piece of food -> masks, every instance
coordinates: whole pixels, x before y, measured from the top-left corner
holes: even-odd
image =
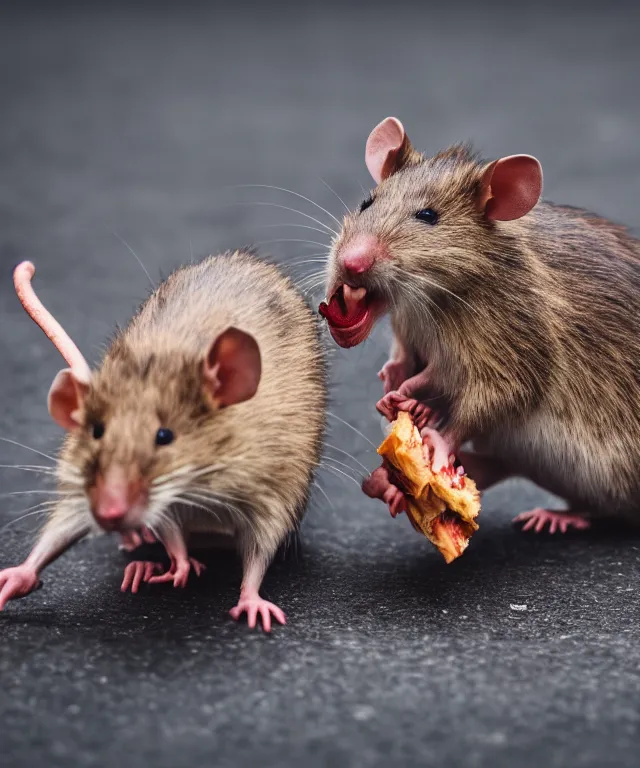
[[[438,472],[433,472],[430,447],[422,442],[422,438],[409,413],[401,411],[393,424],[390,432],[378,449],[378,453],[393,467],[394,482],[405,494],[408,515],[415,529],[424,534],[436,547],[448,563],[461,555],[466,548],[472,535],[479,528],[475,520],[480,511],[480,495],[473,480],[457,471],[451,463]]]

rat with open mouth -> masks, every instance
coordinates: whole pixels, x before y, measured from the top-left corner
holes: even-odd
[[[365,162],[377,185],[359,209],[348,215],[330,253],[327,276],[327,300],[319,307],[337,344],[348,348],[365,341],[377,319],[389,312],[394,336],[391,357],[380,373],[385,393],[377,409],[392,421],[400,410],[410,411],[426,432],[437,427],[452,454],[457,454],[482,490],[510,476],[524,476],[568,502],[567,512],[538,509],[517,515],[527,529],[554,531],[588,527],[593,517],[615,515],[637,520],[640,513],[640,243],[624,228],[586,211],[541,200],[542,170],[536,158],[522,154],[485,162],[467,146],[457,145],[428,158],[414,149],[399,119],[387,118],[372,131],[366,145]],[[387,502],[395,514],[402,509],[402,495],[383,466],[364,483],[365,492]],[[473,452],[458,452],[461,444],[472,442]]]

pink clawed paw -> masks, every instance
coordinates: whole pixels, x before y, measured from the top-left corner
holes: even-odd
[[[394,517],[406,510],[406,501],[404,495],[400,489],[392,483],[387,466],[383,465],[374,471],[369,477],[365,479],[362,485],[362,489],[365,494],[371,498],[380,499],[388,505],[390,513]]]
[[[149,579],[149,583],[160,583],[173,582],[174,587],[184,588],[187,584],[192,569],[198,578],[207,567],[194,558],[190,557],[183,561],[177,562],[174,559],[168,571],[160,575],[154,575]]]
[[[182,588],[186,587],[191,570],[199,577],[206,567],[194,558],[190,558],[179,563],[173,561],[169,569],[165,571],[163,564],[150,561],[135,561],[128,564],[125,569],[121,591],[125,592],[130,588],[132,593],[136,593],[142,583],[152,584],[173,582],[174,587]]]
[[[256,628],[258,615],[260,616],[263,628],[265,632],[271,632],[271,615],[282,625],[286,624],[286,617],[282,610],[275,605],[259,597],[245,598],[241,597],[237,605],[229,611],[232,618],[237,621],[243,613],[247,613],[247,622],[250,629]]]
[[[155,574],[162,573],[163,567],[162,563],[157,563],[150,561],[132,561],[125,567],[123,580],[120,591],[125,592],[130,589],[133,594],[138,592],[141,583],[148,583]]]
[[[534,530],[536,533],[540,533],[548,526],[549,533],[554,534],[559,530],[563,533],[567,532],[568,528],[572,527],[579,530],[584,530],[590,527],[590,521],[578,515],[567,513],[553,511],[540,508],[521,513],[514,518],[514,523],[525,523],[522,527],[522,531]]]
[[[391,483],[383,495],[382,499],[388,506],[391,516],[394,518],[406,510],[406,500],[403,492]]]
[[[404,411],[410,413],[417,428],[422,429],[428,425],[433,411],[426,405],[412,398],[408,398],[395,390],[386,394],[376,405],[377,410],[391,422],[397,418],[399,411]]]
[[[24,597],[37,588],[40,582],[37,574],[35,570],[24,565],[5,569],[0,572],[0,612],[9,600]]]

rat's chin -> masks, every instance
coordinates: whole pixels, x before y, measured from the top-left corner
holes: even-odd
[[[370,334],[375,322],[375,318],[370,310],[367,310],[363,318],[353,326],[345,327],[335,326],[328,322],[330,332],[334,340],[340,346],[344,348],[350,348],[358,345],[366,340]]]
[[[362,288],[355,289],[345,284],[334,291],[328,302],[321,302],[319,312],[327,321],[331,335],[338,345],[344,348],[354,347],[365,341],[370,334],[376,320],[385,311],[385,303]]]

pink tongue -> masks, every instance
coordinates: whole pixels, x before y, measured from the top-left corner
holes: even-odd
[[[341,287],[345,311],[343,311],[342,304],[338,297],[338,293],[334,294],[329,303],[322,302],[319,307],[320,314],[328,320],[329,324],[335,328],[347,328],[357,324],[363,318],[367,311],[366,300],[366,288],[354,289],[347,285]]]

